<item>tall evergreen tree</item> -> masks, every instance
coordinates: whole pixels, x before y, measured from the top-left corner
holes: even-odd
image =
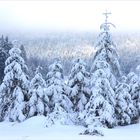
[[[140,113],[140,80],[138,76],[138,75],[133,72],[130,72],[127,76],[127,82],[130,87],[130,91],[129,92],[133,101],[135,106],[137,109],[138,113]]]
[[[41,73],[39,72],[40,67],[39,66],[36,70],[36,72],[34,78],[31,80],[29,93],[31,97],[30,96],[29,105],[29,117],[31,117],[37,115],[44,115],[46,116],[49,111],[49,107],[48,106],[49,100],[47,95],[45,91],[44,92],[44,88],[46,88],[46,83],[44,79],[42,77]]]
[[[115,91],[116,95],[116,108],[115,106],[116,115],[118,122],[119,125],[126,125],[130,124],[135,123],[138,121],[138,113],[136,108],[133,103],[133,99],[132,101],[131,96],[129,92],[130,90],[130,88],[128,84],[126,84],[126,77],[123,77],[122,80],[117,86]]]
[[[52,124],[58,121],[60,121],[60,123],[70,123],[68,122],[72,119],[69,118],[69,112],[73,111],[72,110],[72,107],[73,105],[69,98],[68,99],[67,92],[67,87],[64,82],[63,75],[63,69],[60,61],[58,60],[57,60],[52,64],[50,65],[48,74],[47,75],[47,85],[46,92],[49,98],[49,103],[50,113],[47,118],[47,124],[48,126],[50,122]]]
[[[5,62],[9,55],[9,51],[12,47],[12,43],[10,41],[9,43],[8,37],[4,38],[3,35],[0,39],[0,82],[1,84],[4,77],[4,74]]]
[[[96,45],[97,49],[98,49],[94,57],[94,61],[93,65],[91,69],[92,72],[95,71],[96,63],[101,62],[99,61],[104,61],[108,63],[111,69],[111,71],[115,76],[119,76],[121,75],[120,64],[119,66],[118,55],[116,50],[116,46],[113,41],[111,36],[110,29],[111,26],[115,27],[112,23],[108,22],[108,14],[111,14],[106,12],[107,13],[104,13],[106,17],[105,22],[100,26],[101,32],[98,37],[98,39]]]
[[[97,51],[95,54],[93,61],[94,61],[92,66],[91,69],[92,76],[91,77],[91,96],[89,101],[86,106],[86,108],[84,112],[84,118],[85,122],[88,126],[91,125],[95,126],[97,125],[101,125],[109,127],[113,127],[116,125],[115,106],[116,106],[114,89],[117,83],[116,77],[117,78],[121,75],[120,64],[119,66],[118,55],[116,50],[116,46],[113,41],[111,36],[110,29],[111,26],[115,27],[112,23],[108,22],[108,15],[111,13],[108,13],[107,12],[103,14],[106,16],[105,22],[100,26],[101,32],[98,37],[98,39],[95,46],[97,47]]]
[[[88,101],[90,96],[89,83],[90,74],[86,71],[86,64],[80,59],[78,59],[74,61],[70,74],[68,81],[68,85],[70,86],[71,90],[70,95],[69,95],[72,102],[73,102],[74,106],[74,111],[78,111],[79,112],[84,110],[85,106],[86,105]]]
[[[10,55],[7,59],[5,63],[6,66],[4,70],[5,75],[3,81],[3,82],[0,87],[0,114],[1,118],[0,119],[1,121],[5,120],[14,121],[21,121],[25,120],[28,114],[27,102],[29,98],[28,93],[28,87],[29,83],[25,74],[22,70],[27,68],[22,57],[20,56],[21,50],[15,47],[9,51],[9,55]]]
[[[89,101],[86,105],[86,108],[84,112],[83,111],[84,117],[84,121],[87,126],[88,124],[88,127],[92,125],[93,126],[105,126],[111,128],[115,126],[116,125],[115,110],[115,94],[112,88],[111,87],[106,75],[106,73],[101,69],[97,69],[99,70],[96,70],[91,79],[91,96]]]

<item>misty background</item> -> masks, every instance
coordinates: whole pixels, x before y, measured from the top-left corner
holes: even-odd
[[[109,21],[116,25],[116,29],[111,29],[114,42],[116,42],[118,52],[120,57],[120,61],[124,72],[134,71],[135,67],[140,63],[140,15],[139,17],[140,9],[140,1],[103,1],[98,1],[0,1],[0,35],[8,36],[10,40],[18,40],[22,44],[23,44],[26,50],[28,61],[28,65],[32,66],[31,71],[35,69],[40,64],[46,72],[49,64],[56,58],[60,58],[63,64],[65,70],[65,74],[69,73],[71,65],[72,60],[79,57],[84,59],[86,62],[91,63],[95,53],[96,49],[94,46],[95,41],[97,37],[100,32],[100,26],[102,22],[103,24],[105,18],[102,14],[106,9],[112,13],[109,17]]]

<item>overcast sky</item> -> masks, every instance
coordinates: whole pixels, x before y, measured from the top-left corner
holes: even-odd
[[[98,31],[99,29],[100,24],[104,21],[104,17],[102,14],[106,9],[110,12],[112,12],[112,14],[109,18],[110,21],[116,25],[117,29],[117,31],[128,30],[140,30],[140,1],[103,1],[100,0],[96,1],[10,1],[0,1],[0,29],[1,31],[5,30],[17,30],[21,31],[36,30],[45,30],[43,31],[52,30],[94,30]]]

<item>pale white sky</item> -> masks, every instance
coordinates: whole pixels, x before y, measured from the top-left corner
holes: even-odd
[[[103,1],[100,0],[96,1],[10,1],[0,1],[0,30],[15,30],[13,29],[20,30],[46,30],[46,31],[50,29],[57,30],[97,30],[98,32],[100,24],[104,21],[104,17],[102,14],[106,9],[110,12],[111,10],[112,14],[109,18],[111,22],[115,24],[117,28],[117,31],[126,30],[140,30],[140,1]]]

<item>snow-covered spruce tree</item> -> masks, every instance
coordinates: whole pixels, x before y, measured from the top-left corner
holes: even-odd
[[[71,100],[74,105],[74,111],[78,112],[82,112],[85,108],[85,104],[86,105],[88,101],[90,96],[89,81],[90,75],[86,70],[86,64],[80,59],[78,59],[74,61],[70,74],[68,81],[68,85],[69,85],[71,89],[70,94],[69,96]]]
[[[85,124],[89,129],[92,127],[96,127],[101,126],[111,128],[115,126],[116,125],[115,110],[115,94],[112,88],[111,87],[106,75],[106,73],[101,69],[99,69],[95,71],[92,78],[91,79],[93,83],[91,85],[91,96],[89,101],[86,105],[86,107],[83,113],[83,117],[82,119],[84,120]]]
[[[118,59],[118,55],[116,50],[116,46],[113,41],[111,36],[110,29],[111,26],[115,27],[112,23],[108,22],[108,14],[111,14],[106,12],[106,13],[103,14],[106,16],[105,22],[100,26],[101,32],[98,37],[97,43],[96,43],[95,47],[97,47],[97,51],[94,57],[94,62],[91,69],[91,72],[95,71],[96,67],[96,64],[101,61],[104,61],[108,63],[111,69],[111,71],[113,74],[113,75],[117,76],[117,77],[121,75],[120,65]]]
[[[48,74],[47,75],[47,85],[46,92],[49,98],[49,103],[50,113],[47,117],[47,125],[53,124],[58,122],[63,124],[67,124],[72,123],[71,120],[69,113],[72,111],[73,104],[72,103],[68,97],[67,94],[67,87],[64,82],[63,75],[63,69],[60,61],[56,59],[54,63],[50,65]]]
[[[29,83],[27,78],[23,70],[23,69],[27,69],[27,68],[22,57],[20,56],[21,50],[15,47],[9,51],[10,56],[7,59],[5,63],[6,66],[5,67],[4,71],[5,75],[3,81],[3,82],[0,86],[0,120],[2,121],[6,120],[11,121],[21,121],[25,120],[28,114],[27,102],[29,98],[28,93],[28,87]]]
[[[44,79],[42,77],[41,73],[38,71],[40,71],[40,67],[39,66],[36,70],[34,78],[31,80],[30,84],[30,88],[29,92],[30,96],[29,105],[29,117],[35,116],[38,115],[45,115],[45,116],[47,115],[49,111],[49,107],[48,106],[49,100],[47,95],[45,91],[44,92],[44,88],[46,88],[46,83]]]
[[[127,83],[129,84],[130,88],[130,94],[135,106],[137,109],[138,113],[140,113],[140,81],[138,75],[133,72],[130,72],[127,76]]]
[[[3,35],[0,39],[0,82],[1,84],[4,77],[4,74],[5,62],[9,55],[9,51],[12,47],[12,43],[9,42],[8,37],[4,38]]]
[[[118,123],[118,125],[126,125],[136,123],[138,120],[138,113],[136,108],[133,103],[133,99],[132,101],[131,96],[129,92],[130,90],[130,88],[128,84],[126,84],[126,77],[123,76],[122,79],[122,81],[117,85],[115,90],[116,98],[116,105],[115,110],[116,116]]]

